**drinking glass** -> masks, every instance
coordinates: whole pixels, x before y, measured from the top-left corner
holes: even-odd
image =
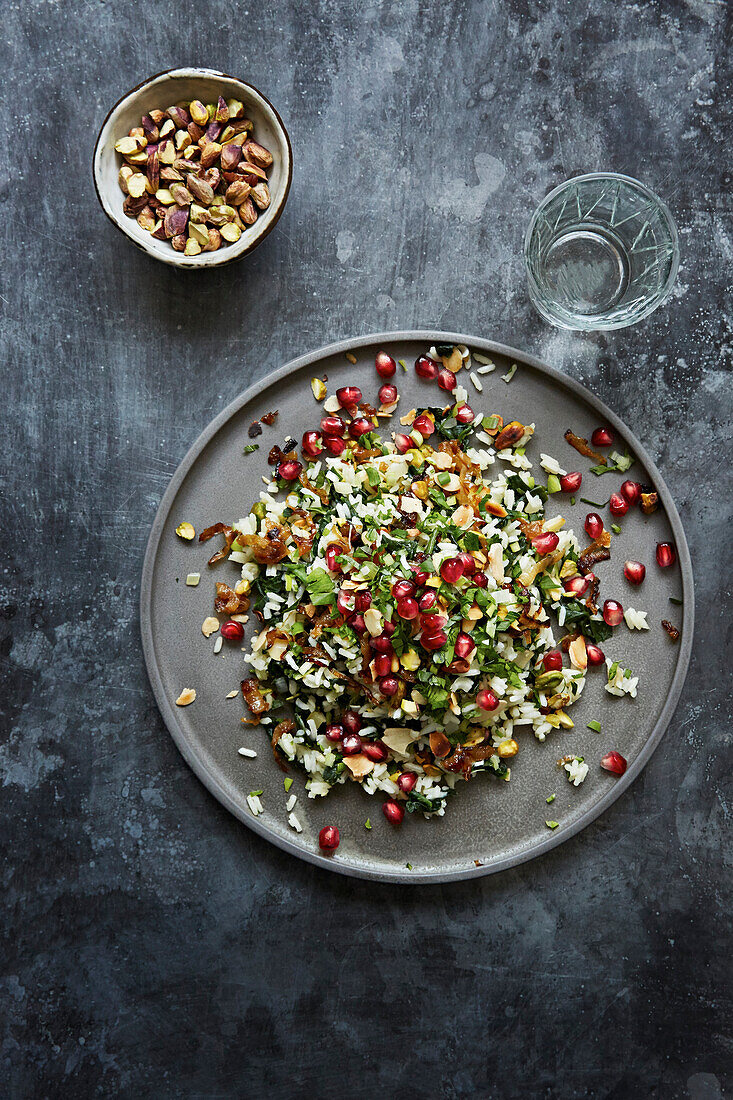
[[[558,327],[585,331],[626,327],[647,316],[670,296],[680,262],[677,230],[667,206],[647,187],[630,177],[611,173],[593,173],[572,178],[549,193],[535,211],[526,235],[524,253],[532,302],[544,318]]]

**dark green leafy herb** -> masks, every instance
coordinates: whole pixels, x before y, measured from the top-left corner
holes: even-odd
[[[410,792],[406,804],[406,809],[408,813],[413,813],[419,811],[428,813],[432,813],[440,809],[442,805],[442,799],[438,799],[432,800],[414,790]]]
[[[243,454],[246,455],[254,452],[259,450],[259,444],[249,444],[243,448]]]
[[[311,601],[315,606],[320,606],[329,604],[333,602],[335,587],[333,581],[324,568],[318,567],[309,572],[304,581]]]
[[[608,504],[608,500],[601,503],[593,501],[587,498],[581,497],[580,499],[581,503],[584,503],[590,506],[600,508],[604,508]]]
[[[567,627],[571,626],[597,644],[612,636],[612,628],[602,620],[592,619],[589,610],[578,600],[569,602],[566,606],[566,613],[564,625]]]

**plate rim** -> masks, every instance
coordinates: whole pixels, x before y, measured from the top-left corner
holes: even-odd
[[[231,401],[201,432],[178,465],[158,505],[145,550],[140,588],[140,627],[145,665],[155,700],[164,723],[187,764],[212,795],[243,824],[275,846],[314,865],[339,874],[367,880],[418,885],[465,880],[494,874],[535,859],[570,839],[592,823],[626,791],[645,768],[668,727],[678,703],[689,667],[694,629],[694,587],[691,558],[680,516],[662,475],[642,444],[612,410],[584,385],[532,355],[507,345],[471,335],[434,329],[375,332],[334,342],[292,359],[282,367],[260,379]],[[506,855],[489,864],[450,871],[407,872],[397,867],[394,872],[347,865],[327,856],[301,848],[286,836],[279,837],[232,799],[188,739],[165,692],[155,656],[151,609],[155,558],[173,500],[194,463],[215,435],[240,409],[282,379],[323,358],[359,349],[370,344],[401,341],[464,344],[483,353],[501,355],[539,370],[581,398],[624,437],[631,435],[634,450],[650,471],[674,535],[680,569],[683,596],[682,635],[674,676],[667,699],[640,753],[626,771],[602,797],[569,826],[554,832],[527,850]]]

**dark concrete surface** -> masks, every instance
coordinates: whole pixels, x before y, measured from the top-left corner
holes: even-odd
[[[2,1095],[13,1097],[488,1097],[719,1098],[730,1083],[730,729],[731,259],[729,7],[721,0],[591,3],[276,0],[272,3],[11,0],[3,8],[4,110],[0,112],[2,264],[2,698]],[[690,541],[697,581],[698,633],[690,675],[672,727],[640,781],[599,823],[543,859],[486,880],[429,889],[383,887],[323,874],[266,845],[227,815],[186,768],[158,717],[143,667],[138,632],[138,583],[146,536],[166,483],[197,432],[237,393],[296,354],[354,332],[434,324],[520,345],[582,381],[613,406],[646,443],[675,495]],[[155,71],[180,64],[219,66],[258,85],[282,112],[293,140],[296,176],[279,228],[247,262],[212,274],[179,275],[129,247],[97,207],[90,171],[92,144],[107,109],[125,90]],[[681,229],[682,266],[672,301],[640,326],[608,336],[563,334],[543,324],[528,304],[521,259],[521,239],[533,207],[547,190],[574,172],[603,168],[635,174],[667,198]]]

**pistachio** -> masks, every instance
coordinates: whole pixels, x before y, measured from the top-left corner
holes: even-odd
[[[145,165],[147,162],[147,153],[144,149],[132,154],[124,156],[129,165],[130,164],[136,166]]]
[[[185,688],[175,701],[177,706],[186,706],[192,703],[196,698],[196,689]]]
[[[259,180],[266,181],[267,175],[263,169],[256,165],[247,161],[242,161],[239,166],[239,172],[244,174],[247,181],[252,184],[256,184]]]
[[[197,242],[200,247],[208,246],[209,240],[209,236],[207,227],[198,223],[190,222],[188,227],[189,237],[189,243],[191,239]]]
[[[248,161],[261,168],[266,168],[272,165],[273,161],[272,154],[264,147],[253,141],[248,141],[244,147],[244,151]]]
[[[205,131],[204,138],[206,143],[210,143],[217,142],[224,127],[219,123],[215,121],[214,122],[210,122]]]
[[[250,186],[242,180],[237,180],[228,186],[226,192],[226,200],[228,204],[236,206],[240,205],[249,195],[251,190]]]
[[[188,125],[190,121],[190,115],[186,109],[178,106],[168,108],[167,113],[177,127],[185,129]]]
[[[115,143],[115,151],[125,156],[133,155],[139,152],[143,147],[142,143],[138,141],[135,137],[131,137],[127,136],[120,139]]]
[[[210,184],[204,180],[194,176],[189,176],[188,185],[191,192],[202,203],[207,206],[211,205],[214,197],[214,192]]]
[[[213,191],[216,191],[219,187],[222,178],[219,169],[215,167],[210,167],[198,175],[200,178],[204,179],[211,187]]]
[[[204,126],[208,124],[209,118],[208,110],[200,100],[193,100],[189,106],[190,115],[193,122],[200,126]]]
[[[239,216],[246,226],[253,224],[257,219],[257,212],[251,199],[248,197],[239,205],[238,210]]]
[[[159,240],[167,240],[163,219],[158,219],[151,233],[152,237]]]
[[[259,209],[263,210],[270,206],[271,199],[270,192],[267,183],[258,183],[252,190],[252,198]]]
[[[175,167],[169,166],[163,166],[160,170],[161,181],[169,182],[178,181],[182,181],[183,178],[181,174]]]
[[[135,173],[129,165],[123,165],[120,169],[118,175],[118,182],[121,189],[125,194],[128,194],[127,180]],[[248,187],[246,191],[250,191]]]
[[[142,128],[145,136],[148,142],[157,142],[160,136],[158,127],[149,115],[144,115],[142,118]]]
[[[327,389],[325,382],[321,379],[313,377],[310,383],[314,398],[320,402],[326,397]]]
[[[204,251],[215,251],[221,247],[222,239],[222,235],[219,230],[213,227],[208,228],[209,242],[207,246],[205,246]]]
[[[187,131],[183,130],[178,130],[175,134],[175,146],[178,151],[186,150],[191,144],[191,138]]]
[[[241,119],[244,114],[244,106],[242,102],[235,99],[229,99],[226,103],[228,114],[227,116],[229,120]]]
[[[176,534],[181,538],[187,541],[191,541],[195,538],[196,532],[194,526],[190,523],[185,521],[176,526]]]
[[[168,117],[160,128],[159,138],[162,139],[175,133],[175,124]]]
[[[216,122],[221,123],[226,123],[229,118],[229,110],[226,102],[221,95],[219,95],[215,115]]]
[[[161,164],[172,165],[176,159],[176,152],[174,144],[171,140],[167,140],[158,145],[158,157]]]
[[[155,197],[157,201],[165,206],[171,205],[174,201],[173,195],[169,189],[163,188],[159,188],[155,193]]]
[[[151,193],[155,193],[159,187],[160,179],[160,167],[158,154],[157,150],[148,152],[146,169],[147,179],[150,186]]]
[[[186,241],[184,252],[185,256],[194,256],[200,254],[202,250],[200,243],[192,237],[189,237]]]
[[[201,151],[199,147],[191,144],[187,149],[183,151],[183,158],[184,162],[189,163],[199,158]]]
[[[193,195],[184,184],[180,184],[172,183],[170,187],[170,192],[175,202],[180,206],[189,206],[193,201]]]
[[[232,140],[235,135],[235,131],[233,127],[227,124],[223,129],[219,138],[220,143],[223,145],[228,142]]]
[[[220,232],[221,237],[228,242],[233,243],[237,241],[241,236],[242,231],[239,225],[232,222],[229,222],[222,225]]]
[[[149,112],[150,117],[156,126],[160,127],[167,120],[167,115],[165,111],[157,109],[154,109]]]
[[[209,209],[192,202],[189,213],[191,223],[205,223],[209,215]]]
[[[221,167],[222,171],[231,171],[235,169],[241,159],[242,153],[242,147],[236,144],[232,143],[228,145],[220,146],[221,154]]]
[[[236,216],[236,210],[232,207],[225,204],[221,205],[212,206],[209,211],[209,219],[215,225],[219,226],[229,222],[233,221]]]
[[[167,237],[171,238],[185,232],[188,221],[188,210],[177,205],[172,207],[167,211],[164,224]]]
[[[146,193],[146,177],[141,173],[134,173],[127,178],[127,193],[133,198],[139,198]]]
[[[129,217],[136,217],[139,212],[148,204],[148,197],[146,193],[139,197],[128,196],[123,203],[123,212]]]
[[[156,225],[156,219],[150,206],[146,205],[143,209],[137,216],[137,221],[141,228],[149,232],[152,232]]]
[[[186,128],[192,142],[198,142],[203,136],[205,132],[204,128],[198,125],[194,122],[190,122]]]
[[[178,234],[171,239],[171,243],[174,250],[181,252],[185,251],[186,243],[186,237],[182,234]]]

